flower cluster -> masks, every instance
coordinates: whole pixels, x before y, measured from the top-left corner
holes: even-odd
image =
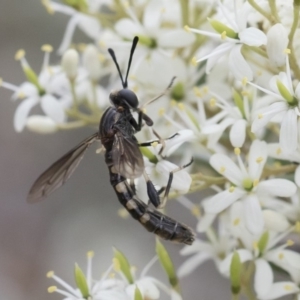
[[[170,172],[176,169],[177,165],[167,160],[172,155],[179,165],[194,157],[190,173],[186,169],[175,174],[170,196],[179,200],[197,220],[196,231],[200,234],[193,245],[182,249],[181,255],[191,255],[178,270],[178,277],[186,276],[208,259],[212,259],[220,273],[230,279],[233,299],[238,299],[243,293],[250,299],[273,299],[293,293],[300,299],[300,254],[293,245],[299,245],[300,219],[300,66],[299,22],[300,1],[234,0],[213,1],[181,0],[134,0],[128,1],[66,0],[62,1],[42,0],[49,13],[59,12],[71,16],[58,52],[62,56],[59,64],[50,64],[51,45],[41,46],[46,55],[39,74],[31,68],[23,49],[17,52],[15,58],[20,61],[26,80],[20,87],[1,79],[1,86],[13,91],[12,99],[18,102],[13,124],[18,133],[26,129],[43,134],[86,126],[97,126],[102,115],[109,104],[109,91],[121,87],[120,79],[106,48],[114,48],[121,70],[126,70],[132,38],[138,36],[139,40],[129,76],[129,88],[136,92],[142,109],[153,119],[155,132],[144,126],[136,136],[139,141],[152,141],[150,147],[141,149],[147,172],[158,188],[166,186]],[[77,290],[63,283],[68,292],[52,288],[69,299],[143,299],[158,299],[160,287],[173,299],[180,299],[178,294],[152,278],[145,277],[145,271],[138,280],[128,277],[132,271],[121,267],[120,279],[109,279],[110,268],[100,281],[92,281],[89,267],[86,279],[80,269],[76,266]],[[92,40],[88,45],[71,43],[76,26]],[[195,204],[183,194],[199,192],[210,188],[211,195]],[[144,179],[136,178],[138,196],[147,202],[147,194],[143,187]],[[174,76],[175,80],[168,93],[152,103],[147,102],[165,90]],[[274,276],[277,272],[285,274],[285,281],[274,282]],[[40,106],[40,114],[30,113],[34,106]],[[62,283],[52,272],[51,277]],[[159,145],[155,131],[159,133]]]

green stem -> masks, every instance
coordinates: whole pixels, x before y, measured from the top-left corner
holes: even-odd
[[[265,17],[266,17],[273,25],[274,21],[271,15],[270,15],[264,10],[253,0],[248,0],[248,3],[256,10]]]
[[[189,25],[189,0],[180,0],[181,10],[182,22],[183,26],[185,25]]]
[[[268,177],[272,175],[277,175],[290,173],[295,171],[297,167],[297,165],[295,164],[291,164],[289,165],[285,165],[277,167],[270,167],[266,166],[264,169],[262,176],[264,178]]]
[[[265,58],[268,58],[268,56],[266,52],[266,51],[259,47],[251,46],[243,45],[243,47],[246,47],[244,48],[249,49]]]
[[[87,125],[86,122],[82,121],[73,121],[75,122],[71,122],[59,124],[57,126],[59,130],[69,130],[78,128],[83,127]]]
[[[288,37],[289,38],[289,42],[288,47],[291,51],[289,58],[290,62],[291,69],[293,70],[295,75],[298,78],[296,79],[300,79],[300,71],[294,51],[293,42],[294,36],[298,26],[299,20],[299,12],[300,6],[296,4],[294,4],[294,9],[293,13],[294,13],[292,26]]]
[[[239,298],[239,294],[232,294],[232,300],[238,300]]]
[[[73,99],[75,109],[79,108],[78,107],[78,100],[75,89],[75,80],[71,80],[70,78],[71,91]]]
[[[272,15],[276,22],[276,23],[280,23],[280,19],[278,14],[276,4],[276,0],[268,0],[270,8]]]

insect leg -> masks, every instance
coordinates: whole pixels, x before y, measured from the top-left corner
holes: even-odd
[[[174,173],[180,171],[189,166],[193,163],[193,157],[190,162],[186,164],[175,169],[169,173],[169,177],[168,182],[165,188],[164,193],[163,199],[161,203],[158,208],[163,208],[166,204],[170,190],[172,184]]]
[[[145,171],[143,174],[143,175],[145,179],[147,187],[147,193],[149,198],[149,202],[150,202],[157,208],[160,204],[160,199],[159,195],[152,182],[146,173]]]

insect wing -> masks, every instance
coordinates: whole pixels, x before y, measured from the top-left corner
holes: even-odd
[[[27,202],[32,203],[37,202],[45,198],[61,186],[68,180],[75,170],[79,164],[85,153],[87,149],[94,141],[98,139],[98,132],[83,141],[78,145],[67,153],[57,161],[48,168],[34,183],[30,190],[27,198]]]
[[[134,179],[142,175],[144,168],[144,163],[142,154],[135,139],[127,136],[119,132],[115,134],[112,150],[112,159],[117,172],[126,178],[130,179]]]

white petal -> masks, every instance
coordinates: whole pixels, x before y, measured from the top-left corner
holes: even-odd
[[[41,102],[41,106],[45,114],[51,118],[56,122],[59,123],[63,123],[65,120],[65,112],[62,104],[54,97],[50,95],[46,95],[42,97]]]
[[[171,295],[171,300],[182,300],[182,298],[180,294],[174,290],[172,288],[171,293],[170,297]]]
[[[223,191],[219,193],[212,197],[207,201],[203,205],[206,213],[216,214],[219,213],[228,207],[237,200],[241,198],[245,193],[246,192],[238,188],[234,188],[236,189],[232,193],[228,190]]]
[[[192,181],[191,177],[187,171],[185,170],[181,170],[178,172],[174,173],[172,184],[172,189],[178,191],[182,193],[186,193],[189,189]],[[160,186],[166,186],[169,178],[169,173],[174,170],[178,168],[178,166],[168,161],[164,160],[162,160],[156,164],[155,169],[159,176],[157,177],[159,181],[158,184]]]
[[[212,214],[206,213],[205,215],[201,217],[198,223],[196,228],[197,232],[205,232],[212,224],[217,216],[216,214]]]
[[[17,108],[14,115],[14,127],[17,132],[21,132],[24,129],[28,115],[33,106],[35,106],[38,102],[38,98],[34,98],[36,97],[32,98],[29,98],[22,101]]]
[[[276,102],[267,107],[264,108],[258,111],[256,116],[252,124],[251,131],[255,133],[256,132],[260,129],[266,126],[273,117],[279,113],[285,111],[287,111],[288,107],[287,103],[283,101],[279,101],[281,102]]]
[[[300,187],[300,166],[299,164],[295,171],[295,178],[294,176],[295,180],[295,181],[298,187]]]
[[[284,254],[286,260],[290,266],[296,269],[300,270],[300,254],[292,250],[285,249]]]
[[[252,194],[246,197],[243,202],[243,207],[246,226],[249,231],[253,234],[261,234],[263,230],[264,225],[264,221],[262,211],[257,196]]]
[[[130,19],[122,19],[116,23],[115,28],[118,34],[125,38],[130,39],[132,39],[133,36],[143,33],[143,30],[141,26]]]
[[[277,282],[279,283],[274,283],[269,290],[269,291],[265,296],[261,296],[260,299],[263,300],[267,300],[276,299],[281,297],[287,295],[295,293],[299,291],[299,289],[295,283],[291,282]]]
[[[296,150],[297,149],[298,141],[298,132],[297,115],[294,109],[288,109],[288,110],[284,116],[283,115],[283,120],[281,126],[279,140],[280,144],[284,152],[290,153]]]
[[[161,17],[163,6],[163,1],[153,0],[149,1],[148,1],[145,9],[143,15],[143,23],[144,27],[148,30],[154,30],[158,31],[160,30],[159,28],[161,23],[162,15]]]
[[[291,181],[286,179],[282,179],[277,178],[273,179],[270,179],[260,182],[257,187],[257,193],[261,194],[263,196],[264,194],[281,197],[289,197],[295,194],[297,189],[296,185]]]
[[[281,213],[276,212],[271,210],[263,210],[263,213],[265,225],[267,229],[277,232],[282,232],[287,230],[290,226],[290,225],[286,217]]]
[[[243,146],[245,140],[246,134],[246,127],[247,123],[246,120],[242,119],[240,119],[233,124],[230,131],[230,141],[233,147],[237,147],[239,148]]]
[[[180,251],[180,254],[186,256],[184,255],[189,255],[201,252],[205,252],[210,253],[213,251],[212,245],[210,243],[203,241],[199,239],[196,239],[192,245],[187,246],[183,247]]]
[[[267,38],[264,32],[256,28],[253,27],[249,27],[239,33],[239,37],[241,42],[250,46],[259,46],[267,44]]]
[[[209,73],[212,68],[213,68],[220,58],[224,56],[226,52],[227,52],[235,46],[235,44],[231,43],[223,43],[216,48],[209,54],[204,57],[203,57],[198,61],[206,60],[207,58],[206,69],[206,73]]]
[[[230,267],[232,259],[233,253],[230,253],[220,264],[220,265],[219,269],[221,273],[227,276],[229,276],[230,272]],[[237,250],[238,255],[239,253],[240,261],[243,263],[247,261],[252,260],[253,257],[251,252],[249,250],[245,249],[241,249]]]
[[[224,176],[230,181],[236,185],[240,185],[243,175],[241,171],[235,163],[227,156],[223,154],[215,154],[211,156],[210,161],[209,161],[211,166],[218,172]]]
[[[34,115],[27,118],[26,126],[29,130],[42,134],[47,134],[56,132],[58,128],[57,129],[57,124],[50,118],[46,116]]]
[[[270,265],[269,264],[266,260],[262,259],[257,259],[255,262],[255,267],[256,267],[254,279],[254,287],[259,299],[263,295],[267,294],[271,287],[273,283],[273,272]]]
[[[266,142],[257,140],[255,140],[251,145],[249,152],[249,157],[248,161],[249,169],[249,174],[252,180],[259,180],[260,177],[264,166],[266,162],[267,158],[267,146]]]
[[[207,253],[203,252],[205,253],[200,253],[193,256],[185,261],[179,268],[177,272],[178,277],[181,278],[186,276],[192,273],[197,267],[210,258],[211,258],[211,253]]]
[[[93,39],[97,39],[99,36],[100,30],[101,28],[100,23],[96,18],[88,16],[84,14],[79,14],[80,18],[79,20],[78,27],[89,37]]]
[[[166,32],[162,32],[159,36],[157,40],[157,43],[160,47],[165,48],[176,48],[187,47],[193,43],[195,39],[195,35],[189,33],[182,29],[172,29],[174,30],[169,30]]]
[[[278,23],[273,26],[270,29],[267,34],[267,53],[269,58],[276,66],[280,67],[284,65],[285,65],[286,59],[286,54],[284,52],[288,45],[288,37],[287,32],[283,25],[280,23]]]
[[[193,131],[188,129],[184,129],[177,132],[175,136],[169,139],[165,140],[165,146],[164,150],[162,154],[166,156],[169,156],[175,151],[184,143],[188,141],[193,141],[191,140],[195,139],[195,135]],[[162,145],[158,145],[157,148],[160,149]]]
[[[253,79],[253,73],[249,65],[241,53],[241,46],[243,45],[237,45],[230,51],[229,58],[229,67],[235,78],[239,80],[243,80],[245,77],[250,81],[254,80]]]

